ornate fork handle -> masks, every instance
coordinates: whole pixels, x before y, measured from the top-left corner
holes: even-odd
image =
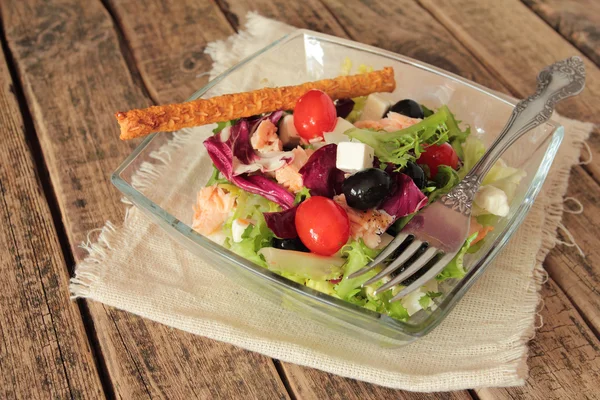
[[[466,215],[470,215],[472,203],[474,197],[484,176],[500,157],[517,139],[530,130],[549,120],[554,110],[555,104],[568,97],[579,94],[585,86],[585,68],[582,59],[575,56],[555,63],[543,69],[537,77],[537,91],[532,95],[522,100],[517,104],[504,128],[489,149],[460,183],[450,192],[439,200],[443,204]]]

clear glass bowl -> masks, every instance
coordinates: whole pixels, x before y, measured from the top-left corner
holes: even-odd
[[[449,280],[442,286],[443,296],[435,299],[437,307],[432,311],[420,311],[404,322],[353,305],[288,280],[240,257],[191,230],[192,208],[198,191],[206,182],[212,170],[210,160],[202,143],[215,126],[203,126],[172,133],[153,134],[144,140],[113,174],[112,181],[125,196],[171,235],[173,239],[185,246],[200,258],[205,259],[233,280],[274,301],[323,323],[385,346],[397,346],[408,343],[428,333],[443,320],[504,246],[523,220],[542,185],[564,135],[562,127],[550,121],[520,139],[503,157],[508,164],[525,170],[527,175],[520,184],[507,217],[500,219],[479,250],[464,259],[468,274],[461,280]],[[360,64],[379,69],[389,65],[394,68],[397,85],[396,92],[384,95],[391,100],[411,98],[432,108],[447,104],[460,121],[471,126],[472,133],[489,145],[503,126],[516,103],[515,99],[492,91],[465,79],[412,59],[366,45],[306,30],[300,30],[277,41],[228,70],[193,95],[193,99],[256,89],[267,86],[282,86],[338,76],[346,60],[351,60],[354,74]]]

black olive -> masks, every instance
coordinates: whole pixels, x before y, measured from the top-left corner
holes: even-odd
[[[306,252],[310,252],[310,250],[303,244],[299,238],[285,239],[273,238],[272,246],[279,249]]]
[[[355,103],[352,99],[348,98],[341,98],[343,99],[338,99],[335,103],[336,112],[338,117],[345,118],[350,114],[355,104]]]
[[[402,172],[411,177],[416,186],[420,189],[423,189],[426,185],[427,181],[423,169],[416,164],[412,162],[408,162],[406,167]]]
[[[377,207],[389,193],[392,183],[390,176],[386,172],[376,168],[371,168],[359,172],[351,176],[344,180],[342,187],[347,203],[350,207],[362,210],[366,210],[372,208]]]
[[[424,117],[424,113],[422,108],[420,104],[412,100],[408,99],[403,100],[399,101],[392,106],[389,111],[395,112],[412,118],[416,118],[423,119]]]

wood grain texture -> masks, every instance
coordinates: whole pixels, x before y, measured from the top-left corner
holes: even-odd
[[[383,2],[336,1],[328,0],[324,2],[327,7],[343,25],[353,39],[401,53],[444,68],[451,68],[456,73],[503,92],[511,94],[508,86],[493,77],[447,30],[426,11],[411,1],[394,2],[397,8]],[[577,167],[568,195],[576,196],[584,203],[585,215],[567,216],[564,224],[576,234],[576,238],[586,236],[592,246],[600,247],[600,243],[593,241],[600,235],[589,235],[583,230],[575,229],[579,224],[583,224],[595,215],[597,207],[593,198],[598,192],[598,186],[581,167]],[[554,249],[550,258],[557,257],[564,259],[578,274],[564,274],[560,276],[569,277],[572,285],[569,289],[569,295],[577,296],[580,286],[587,289],[579,298],[597,292],[597,278],[589,266],[583,266],[576,251],[565,247]],[[331,382],[328,374],[283,363],[291,387],[298,396],[305,395],[309,398],[325,394],[328,385],[320,382]],[[302,27],[308,27],[307,23],[297,19],[288,20],[286,14],[271,14],[278,8],[271,3],[263,6],[253,1],[251,6],[243,2],[236,2],[236,8],[241,10],[240,14],[236,14],[231,18],[244,22],[244,13],[249,10],[257,11],[261,14],[268,12],[274,18]],[[534,378],[521,392],[525,397],[536,395],[538,388]],[[564,377],[556,385],[564,385],[563,392],[575,398],[577,393]],[[578,341],[585,339],[579,331],[570,331],[564,335],[574,337],[563,340]],[[598,310],[596,302],[582,303],[592,317]],[[554,371],[556,364],[549,360],[546,370],[549,375],[555,373],[560,376],[560,371]],[[546,346],[546,336],[539,336],[540,346]],[[579,191],[587,191],[589,199],[579,196]],[[530,363],[532,368],[544,362],[543,356],[540,361]],[[319,12],[319,19],[326,19],[327,15],[320,17],[325,12],[322,8]],[[551,329],[553,320],[549,320],[547,328]],[[449,53],[451,61],[443,57]],[[577,315],[577,311],[571,310],[572,315]]]
[[[341,0],[323,0],[324,4],[335,16],[350,36],[355,40],[388,50],[420,60],[475,81],[496,90],[503,90],[503,86],[479,63],[474,61],[471,54],[455,39],[433,18],[415,2],[410,0],[395,1],[391,3],[383,0],[370,1],[364,0],[345,1]]]
[[[561,102],[557,107],[557,111],[568,117],[600,124],[597,99],[600,95],[600,69],[573,46],[518,0],[500,0],[491,2],[475,2],[468,0],[456,0],[452,2],[438,2],[430,0],[417,0],[456,37],[505,85],[517,96],[524,97],[534,92],[536,84],[535,77],[538,71],[555,61],[575,55],[583,56],[586,67],[586,89],[579,95]],[[600,132],[598,128],[588,141],[595,159],[600,159]],[[600,183],[600,164],[593,163],[585,167],[592,175],[596,181]]]
[[[387,397],[407,399],[420,399],[422,396],[406,392],[395,391],[364,383],[340,378],[316,370],[304,369],[310,372],[311,382],[297,378],[302,376],[302,372],[298,372],[292,377],[286,377],[293,380],[291,384],[294,395],[298,398],[306,398],[308,392],[314,399],[328,398],[330,393],[335,392],[339,397],[348,399],[359,398],[361,394],[369,393],[372,398],[383,398]],[[181,93],[184,98],[200,87],[189,89],[186,82],[180,81],[181,86],[177,86],[176,82],[166,83],[163,75],[151,73],[157,69],[153,64],[157,60],[162,60],[170,57],[164,53],[172,51],[160,45],[144,50],[135,45],[132,48],[132,57],[136,62],[147,86],[157,88],[154,96],[162,101],[174,101],[173,93]],[[303,7],[295,7],[295,3],[289,4],[294,11],[288,13],[288,7],[284,8],[286,14],[275,14],[282,9],[278,4],[267,2],[256,2],[251,5],[245,2],[235,2],[235,9],[227,8],[228,19],[236,24],[245,24],[245,16],[248,11],[259,11],[263,16],[265,10],[271,10],[270,16],[302,27],[301,22],[302,15],[306,15],[307,9],[312,13],[324,12],[322,8],[318,8],[318,3],[311,0]],[[111,0],[113,14],[118,16],[124,26],[125,37],[129,43],[174,43],[180,40],[183,47],[194,46],[196,41],[193,36],[189,36],[186,43],[184,38],[175,39],[170,36],[176,34],[176,30],[127,29],[127,24],[133,23],[126,2],[119,0]],[[326,28],[336,24],[335,20],[330,16],[322,19],[331,25],[315,24],[321,27]],[[178,24],[178,15],[170,13],[165,18],[170,19],[172,24]],[[194,0],[181,2],[187,8],[193,8],[198,2]],[[318,382],[330,382],[325,386],[318,387],[311,384]],[[138,12],[134,19],[148,20]],[[331,33],[344,34],[339,27]],[[285,368],[295,368],[294,365],[282,363]],[[466,392],[462,392],[462,397],[457,398],[471,398]],[[231,7],[220,0],[219,4],[224,7]],[[177,60],[173,59],[170,64],[177,65]],[[148,9],[153,9],[155,5],[150,4]],[[168,87],[168,91],[161,89]],[[312,19],[316,20],[313,13]],[[358,387],[360,391],[356,392]]]
[[[577,214],[565,213],[563,219],[564,224],[574,236],[575,240],[585,254],[584,259],[575,248],[562,245],[554,249],[548,256],[544,265],[549,273],[571,300],[594,331],[600,338],[600,224],[598,220],[600,216],[600,191],[591,177],[581,168],[573,168],[567,195],[577,199],[582,204],[583,214]],[[564,232],[559,232],[563,240],[569,241],[568,237],[564,237]],[[568,202],[565,207],[572,208],[575,204]]]
[[[481,400],[498,400],[509,399],[530,400],[597,399],[599,394],[600,370],[600,342],[585,324],[559,287],[550,280],[542,289],[541,294],[545,301],[545,307],[541,312],[543,327],[538,330],[535,338],[530,343],[530,354],[528,362],[530,374],[525,387],[503,388],[490,388],[475,390]]]
[[[211,1],[147,1],[142,8],[139,2],[127,0],[107,0],[107,4],[116,18],[144,83],[153,99],[159,103],[183,102],[208,82],[208,76],[203,74],[211,70],[212,59],[203,52],[208,42],[225,38],[234,32],[225,17]]]
[[[521,0],[563,36],[579,49],[598,65],[600,65],[600,3],[596,0]]]
[[[8,71],[4,55],[0,49],[0,399],[24,398],[89,399],[103,398],[104,394],[78,306],[69,300],[68,289],[69,272],[64,260],[49,207],[41,187],[31,153],[28,147],[23,120],[16,97],[14,84]]]
[[[8,44],[15,60],[56,194],[71,247],[77,260],[85,257],[85,252],[77,248],[89,230],[103,225],[106,219],[118,222],[123,218],[123,207],[119,201],[120,196],[108,181],[109,175],[134,147],[135,143],[123,143],[118,140],[118,129],[113,118],[114,111],[121,108],[147,106],[152,102],[144,93],[142,82],[130,73],[120,48],[118,38],[109,14],[99,1],[58,0],[51,2],[36,0],[14,0],[0,3],[3,24]],[[153,322],[91,302],[90,311],[116,396],[128,399],[150,397],[183,398],[233,397],[252,398],[285,398],[287,394],[270,359],[223,344],[181,332]],[[62,294],[68,294],[65,286]]]
[[[473,49],[474,54],[499,75],[504,82],[519,96],[524,96],[533,89],[534,81],[532,76],[528,77],[523,71],[530,71],[529,76],[554,60],[578,53],[573,47],[518,1],[506,0],[490,3],[485,7],[472,2],[457,0],[458,5],[451,7],[426,0],[419,0],[458,37],[463,38],[464,42]],[[594,233],[594,226],[588,223],[596,219],[598,186],[592,183],[598,181],[600,168],[598,149],[600,139],[596,130],[589,140],[596,161],[584,167],[592,176],[586,174],[581,167],[574,168],[567,195],[577,197],[583,204],[584,214],[576,216],[566,214],[564,219],[565,225],[575,236],[575,240],[582,243],[589,255],[585,261],[572,249],[561,247],[551,252],[548,258],[548,269],[551,275],[574,301],[587,320],[594,324],[595,331],[599,331],[600,307],[600,293],[598,289],[598,281],[600,274],[600,265],[596,251],[600,246],[600,236]],[[600,72],[594,64],[586,61],[587,75],[586,88],[582,94],[566,101],[560,109],[565,115],[575,118],[600,123],[597,98],[600,93]],[[488,25],[485,29],[479,25],[484,22]],[[558,268],[567,264],[570,268]],[[486,50],[493,47],[495,51]]]
[[[277,20],[299,28],[308,29],[324,33],[342,37],[347,36],[343,28],[336,20],[334,16],[324,8],[322,3],[318,0],[309,0],[288,2],[280,0],[275,1],[267,0],[216,0],[222,11],[230,22],[234,29],[238,30],[242,29],[247,20],[247,14],[250,12],[256,12],[265,17]]]

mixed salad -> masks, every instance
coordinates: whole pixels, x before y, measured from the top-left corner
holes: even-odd
[[[438,277],[396,303],[388,302],[400,288],[374,294],[383,281],[362,287],[378,270],[353,279],[345,277],[366,266],[419,209],[450,191],[486,151],[481,142],[470,134],[469,128],[463,129],[446,105],[434,111],[408,98],[392,104],[378,93],[358,98],[333,101],[323,91],[311,90],[301,97],[294,110],[286,110],[220,123],[204,144],[214,164],[214,171],[206,186],[199,190],[194,206],[193,229],[251,261],[296,282],[360,306],[403,320],[422,309],[435,307],[434,297],[441,296],[437,284],[446,279],[462,277],[465,273],[463,258],[466,252],[476,250],[497,219],[508,214],[510,201],[524,172],[499,161],[486,177],[475,199],[470,234],[462,249]]]

